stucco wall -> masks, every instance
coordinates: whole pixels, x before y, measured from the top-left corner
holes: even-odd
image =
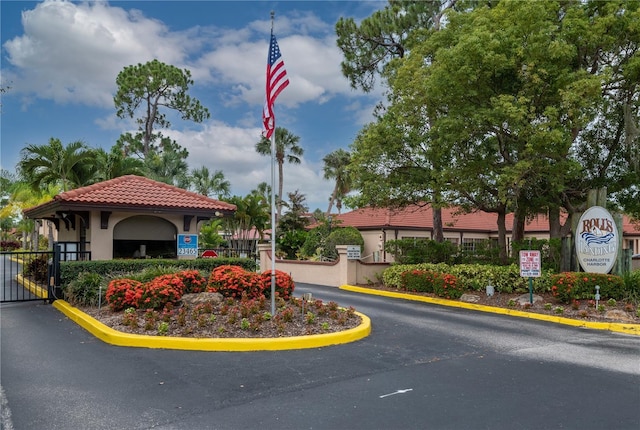
[[[385,269],[391,265],[387,263],[363,263],[358,260],[347,260],[347,245],[340,245],[336,247],[339,255],[338,261],[332,263],[294,260],[276,260],[275,268],[291,275],[295,282],[306,283],[336,287],[347,284],[348,285],[365,284],[376,281]],[[260,272],[271,270],[271,249],[269,244],[262,244],[257,246],[260,256]]]
[[[114,212],[109,216],[107,229],[101,229],[101,218],[100,211],[93,211],[90,215],[90,227],[87,231],[88,250],[92,252],[92,260],[108,260],[112,259],[113,253],[113,237],[115,226],[122,221],[142,214],[130,212]],[[197,229],[196,222],[192,221],[191,227],[189,232],[184,232],[183,229],[184,218],[180,215],[165,215],[155,217],[169,222],[175,229],[173,240],[176,240],[176,234],[185,233],[190,233],[197,234]],[[153,235],[154,231],[152,227],[148,233]],[[139,227],[144,230],[145,226],[142,223]],[[59,239],[62,240],[79,240],[77,239]]]

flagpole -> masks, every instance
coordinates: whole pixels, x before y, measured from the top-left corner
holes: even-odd
[[[275,152],[275,128],[271,137],[271,312],[272,316],[275,316],[275,294],[276,276],[275,272],[276,246],[276,212],[275,208],[276,203],[275,192]],[[270,12],[271,20],[271,36],[273,36],[274,18],[276,12],[272,11]]]

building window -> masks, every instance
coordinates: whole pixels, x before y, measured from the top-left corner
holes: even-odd
[[[462,242],[462,247],[461,247],[463,251],[473,252],[477,250],[478,248],[482,248],[482,245],[486,243],[487,239],[475,238],[468,238],[470,239],[465,238]]]
[[[414,242],[414,243],[418,241],[426,241],[431,239],[427,237],[418,237],[402,236],[401,239],[404,240],[413,240]]]

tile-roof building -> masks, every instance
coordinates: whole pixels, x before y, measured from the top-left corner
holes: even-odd
[[[387,241],[410,238],[417,239],[433,239],[433,211],[429,205],[425,206],[412,205],[402,209],[376,208],[364,208],[331,217],[335,225],[356,227],[361,233],[365,241],[362,256],[374,261],[393,261],[392,257],[384,252],[384,246]],[[457,207],[442,209],[443,232],[445,239],[467,248],[473,248],[475,242],[489,239],[498,241],[497,214],[483,212],[461,213]],[[631,248],[634,254],[640,253],[640,225],[633,224],[628,216],[623,216],[623,248]],[[543,214],[528,221],[525,226],[525,238],[549,239],[549,221]],[[509,213],[506,217],[507,239],[510,243],[514,215]]]
[[[127,175],[58,194],[50,201],[24,211],[25,217],[48,221],[55,226],[57,241],[69,245],[76,251],[90,251],[92,260],[104,260],[119,258],[153,256],[176,257],[178,235],[198,234],[199,222],[216,217],[232,216],[236,209],[234,205],[191,192],[177,187],[135,175]]]

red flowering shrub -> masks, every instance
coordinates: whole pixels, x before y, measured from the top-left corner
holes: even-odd
[[[141,282],[129,279],[114,279],[109,284],[106,294],[106,299],[113,311],[119,311],[129,307],[139,308],[138,307],[143,294],[143,285]]]
[[[412,270],[401,273],[401,288],[410,291],[433,293],[437,296],[448,299],[457,299],[461,297],[464,292],[464,289],[455,276],[450,274],[426,270]]]
[[[207,291],[220,293],[225,297],[240,299],[244,292],[248,298],[258,298],[264,294],[265,287],[259,274],[247,271],[239,266],[226,265],[213,268],[208,282]]]
[[[551,291],[553,296],[557,298],[563,303],[570,303],[571,300],[576,298],[575,293],[577,282],[577,273],[569,272],[565,272],[560,274],[552,275],[551,281],[552,283]]]
[[[577,300],[594,299],[596,292],[596,285],[599,286],[600,300],[614,299],[618,300],[624,298],[624,279],[620,276],[608,274],[599,274],[579,272],[564,272],[556,275],[553,275],[551,279],[552,283],[551,291],[554,296],[564,303],[569,303],[573,300]]]
[[[291,276],[285,272],[279,270],[275,270],[275,279],[276,283],[275,287],[275,291],[277,295],[285,300],[289,300],[292,296],[295,286],[295,285]],[[261,274],[262,281],[264,285],[264,293],[267,298],[271,298],[271,270],[267,270]]]
[[[417,270],[412,270],[403,272],[400,276],[400,282],[401,288],[407,291],[420,292],[433,293],[433,284],[429,279],[431,272],[424,270],[419,270],[415,269]]]
[[[203,276],[202,276],[198,270],[185,270],[175,274],[183,281],[184,287],[184,293],[199,293],[204,291],[207,285],[207,279]]]
[[[185,292],[185,286],[180,276],[176,274],[168,274],[159,276],[150,281],[143,286],[143,293],[138,307],[145,309],[163,309],[167,303],[176,304]]]
[[[432,272],[433,274],[432,282],[433,286],[433,291],[436,296],[448,299],[459,299],[464,292],[464,288],[459,284],[457,279],[454,275],[436,272]]]

